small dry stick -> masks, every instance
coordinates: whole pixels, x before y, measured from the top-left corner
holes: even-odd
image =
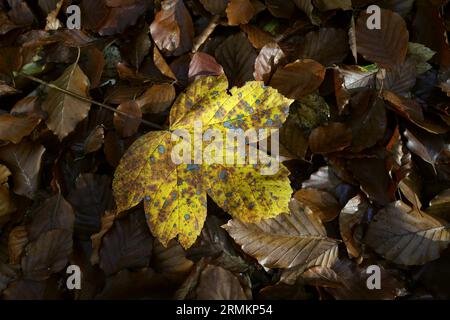
[[[164,127],[146,120],[137,117],[133,115],[114,108],[108,105],[96,101],[80,95],[76,93],[57,86],[30,75],[20,72],[16,74],[30,80],[59,91],[85,102],[92,103],[90,104],[96,105],[105,109],[124,116],[135,119],[140,119],[142,123],[152,128],[157,129],[164,130]]]
[[[208,25],[197,38],[194,39],[194,45],[193,43],[192,53],[196,53],[198,50],[212,33],[215,29],[219,22],[220,18],[220,16],[216,15],[214,15],[211,19]]]

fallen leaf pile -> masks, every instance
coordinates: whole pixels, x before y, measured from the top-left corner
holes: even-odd
[[[450,298],[450,75],[450,5],[448,0],[341,0],[337,1],[313,0],[0,0],[0,299],[239,299],[433,299]],[[179,145],[190,148],[192,155],[206,152],[208,144],[190,145],[179,132],[195,135],[195,124],[201,120],[203,134],[211,130],[225,135],[231,129],[270,129],[280,134],[280,170],[266,176],[263,164],[208,163],[176,164],[171,156]],[[381,290],[370,290],[366,283],[373,265],[380,267]],[[69,5],[80,6],[81,29],[69,29]],[[69,288],[70,266],[78,266],[82,275],[79,289]],[[379,7],[380,29],[368,28],[371,4]],[[272,163],[277,160],[270,148],[256,150]]]

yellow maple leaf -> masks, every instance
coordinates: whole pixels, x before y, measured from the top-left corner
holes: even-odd
[[[198,79],[185,92],[180,95],[172,108],[170,116],[170,131],[150,132],[136,141],[125,154],[115,172],[113,186],[118,212],[124,211],[137,205],[143,200],[148,223],[152,233],[165,245],[176,236],[184,248],[189,248],[196,240],[202,229],[207,213],[207,195],[232,216],[245,222],[256,222],[288,211],[288,204],[292,192],[288,177],[289,171],[283,166],[273,175],[261,175],[260,170],[265,165],[245,163],[237,165],[226,162],[212,163],[187,163],[175,164],[173,156],[175,147],[187,147],[192,157],[206,149],[202,145],[198,151],[188,140],[175,141],[173,132],[184,130],[190,133],[195,131],[194,123],[201,121],[203,130],[212,129],[223,133],[229,129],[255,130],[264,129],[278,129],[286,119],[290,104],[294,101],[283,96],[274,89],[266,86],[261,82],[252,81],[240,88],[233,88],[227,93],[228,83],[224,75],[216,77],[206,77]]]

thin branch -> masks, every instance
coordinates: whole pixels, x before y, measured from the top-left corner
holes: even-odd
[[[166,129],[162,126],[140,118],[133,115],[120,110],[115,109],[115,108],[105,104],[80,95],[76,93],[57,86],[30,75],[20,72],[16,75],[18,75],[40,84],[59,91],[85,102],[87,102],[105,109],[132,119],[138,119],[144,124],[150,127],[156,129],[163,130]]]
[[[193,43],[192,53],[196,53],[198,50],[204,43],[213,32],[218,24],[220,19],[220,15],[214,15],[211,19],[208,25],[202,32],[199,36],[194,39],[194,45]]]

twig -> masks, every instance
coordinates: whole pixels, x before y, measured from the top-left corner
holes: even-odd
[[[196,53],[198,50],[212,33],[215,29],[218,24],[220,19],[220,15],[214,15],[211,19],[208,25],[202,32],[199,36],[194,39],[194,45],[193,43],[192,53]]]
[[[110,106],[80,95],[76,93],[57,86],[30,75],[20,72],[16,74],[30,80],[59,91],[85,102],[87,102],[118,114],[125,116],[129,118],[138,119],[144,124],[150,127],[156,129],[162,130],[166,129],[162,126],[140,118],[133,115],[120,110],[118,110]]]

